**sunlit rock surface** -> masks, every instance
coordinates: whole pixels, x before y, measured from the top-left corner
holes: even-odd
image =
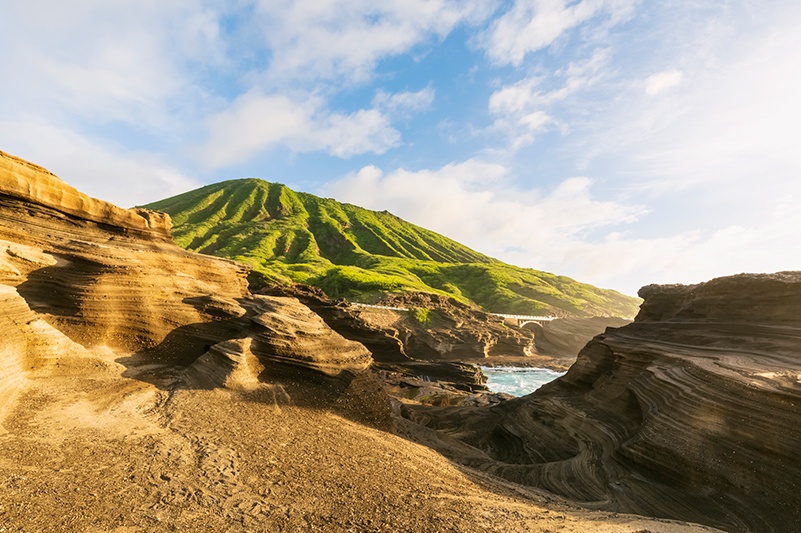
[[[739,275],[692,286],[646,286],[639,293],[646,300],[635,322],[595,338],[582,350],[575,365],[563,377],[528,396],[486,408],[447,409],[405,406],[405,417],[426,427],[419,437],[463,463],[527,485],[542,487],[598,509],[616,510],[695,521],[734,531],[792,531],[801,523],[801,277],[798,271],[765,275]]]
[[[615,317],[590,317],[588,318],[561,318],[540,324],[535,322],[528,323],[523,327],[534,332],[536,349],[539,353],[554,356],[574,359],[581,350],[593,337],[602,333],[609,327],[620,327],[630,323],[631,319]]]
[[[4,295],[10,302],[8,308],[36,319],[85,349],[103,347],[132,355],[120,361],[131,367],[189,367],[215,343],[233,338],[253,337],[259,357],[279,363],[307,367],[333,376],[344,370],[358,372],[370,365],[370,354],[362,345],[344,340],[295,298],[250,297],[245,268],[233,262],[186,252],[169,241],[169,217],[140,210],[126,210],[81,194],[45,170],[5,154],[0,154],[0,253],[0,280],[6,288]]]
[[[364,372],[372,358],[363,346],[336,333],[296,298],[250,295],[245,268],[235,263],[185,252],[169,242],[169,220],[149,212],[124,210],[79,193],[43,169],[0,152],[0,530],[54,532],[117,531],[457,531],[461,532],[588,531],[702,531],[696,526],[578,509],[548,494],[502,483],[479,472],[459,469],[433,451],[374,427],[390,427],[388,399],[370,373]],[[371,423],[371,428],[342,417]]]

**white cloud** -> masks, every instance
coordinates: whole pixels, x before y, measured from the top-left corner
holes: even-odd
[[[252,91],[237,99],[230,108],[215,115],[207,121],[208,140],[197,156],[209,167],[218,168],[245,161],[259,152],[281,144],[296,152],[325,151],[332,155],[344,158],[363,153],[382,153],[400,143],[400,135],[392,126],[387,116],[378,110],[359,110],[346,115],[328,112],[319,98],[309,98],[303,101],[297,101],[283,95],[267,95],[257,91]]]
[[[433,103],[435,96],[435,91],[432,87],[428,87],[416,92],[405,92],[392,94],[379,90],[372,102],[375,107],[383,109],[390,113],[404,114],[410,112],[416,112],[423,111],[430,108]]]
[[[532,77],[520,81],[514,84],[503,87],[492,94],[489,100],[489,110],[493,113],[499,114],[504,113],[520,113],[531,106],[538,92],[539,86],[543,79],[539,77]]]
[[[54,120],[79,119],[102,123],[118,120],[134,123],[141,128],[164,125],[172,98],[186,90],[191,78],[187,63],[200,59],[208,65],[220,48],[217,15],[201,7],[201,0],[182,2],[131,1],[107,2],[80,0],[66,4],[62,2],[30,2],[11,0],[3,3],[3,18],[7,21],[0,32],[0,49],[13,52],[0,55],[0,67],[5,72],[18,74],[6,76],[0,87],[0,99],[13,102],[16,110],[35,109],[41,117],[46,113],[55,115]]]
[[[595,114],[589,130],[574,126],[575,139],[581,139],[586,147],[573,145],[572,151],[613,159],[612,172],[625,176],[638,176],[638,185],[648,187],[661,194],[682,189],[709,200],[708,210],[718,212],[722,219],[733,222],[735,216],[763,215],[770,206],[798,193],[801,186],[801,151],[797,148],[801,133],[801,110],[801,68],[796,51],[801,48],[801,35],[797,30],[801,17],[801,6],[781,12],[760,11],[757,16],[749,12],[747,19],[727,18],[715,12],[718,30],[712,33],[702,19],[694,30],[683,32],[699,51],[697,55],[687,55],[686,50],[654,58],[658,62],[676,65],[650,78],[643,92],[642,82],[633,77],[631,88],[609,98],[609,105]],[[719,209],[720,198],[726,198],[729,206],[740,205],[738,209]]]
[[[617,74],[592,85],[594,93],[575,92],[554,107],[539,106],[564,124],[571,136],[563,138],[562,150],[572,160],[588,153],[583,172],[605,176],[605,184],[630,202],[648,204],[650,213],[621,233],[596,232],[592,239],[574,241],[562,261],[524,251],[507,256],[511,262],[552,269],[598,284],[615,286],[631,292],[644,283],[696,283],[719,275],[801,269],[801,251],[788,244],[801,241],[801,219],[796,206],[801,204],[801,121],[792,117],[801,117],[801,68],[796,51],[801,49],[800,6],[782,11],[761,10],[756,12],[698,5],[684,11],[682,17],[669,18],[657,9],[651,16],[666,23],[653,31],[665,41],[654,41],[645,63],[632,64],[627,54],[625,66],[612,54],[606,69]],[[540,80],[526,96],[535,101],[546,93]],[[681,46],[675,44],[675,35],[683,35]]]
[[[492,128],[507,134],[512,140],[511,146],[514,151],[533,142],[537,133],[548,129],[549,126],[556,125],[564,128],[565,124],[560,116],[558,106],[574,94],[590,88],[604,78],[609,56],[608,49],[596,49],[587,60],[568,63],[566,67],[555,72],[550,76],[532,76],[502,87],[494,92],[489,99],[488,109],[496,118]]]
[[[633,295],[640,286],[653,283],[669,284],[676,283],[692,284],[718,277],[744,273],[773,272],[783,270],[798,270],[801,263],[801,250],[793,246],[787,246],[787,242],[797,242],[800,236],[801,216],[794,211],[790,216],[767,217],[761,224],[748,226],[730,225],[709,231],[691,230],[665,237],[645,239],[623,234],[611,234],[599,242],[584,242],[572,249],[570,255],[560,271],[597,285],[614,287]],[[514,260],[525,263],[530,257],[520,253]]]
[[[490,58],[496,63],[520,66],[527,54],[548,47],[568,31],[601,14],[607,15],[610,23],[616,23],[625,19],[631,15],[636,0],[586,0],[570,3],[566,0],[516,0],[512,8],[493,22],[482,40],[482,44]]]
[[[374,109],[356,111],[348,115],[336,114],[331,114],[324,117],[322,127],[315,128],[306,139],[298,139],[296,151],[327,150],[330,154],[343,158],[347,158],[355,155],[367,153],[381,154],[400,143],[400,135],[392,126],[388,117],[379,111]]]
[[[433,39],[442,39],[460,23],[480,20],[492,12],[495,2],[473,2],[461,0],[387,0],[380,2],[369,0],[260,0],[256,12],[256,20],[268,45],[274,52],[269,68],[270,80],[317,79],[361,82],[369,78],[375,65],[380,59],[408,52],[418,45]]]
[[[683,72],[676,70],[669,70],[652,75],[647,78],[645,82],[645,90],[646,94],[653,96],[669,90],[679,85],[682,81],[683,77]]]
[[[342,200],[376,210],[387,209],[406,220],[441,233],[486,254],[525,266],[548,268],[560,273],[578,270],[579,265],[571,263],[577,252],[588,248],[590,232],[604,231],[620,224],[632,223],[645,213],[642,207],[595,199],[591,192],[592,180],[580,177],[566,179],[550,190],[520,191],[511,186],[508,171],[504,166],[476,160],[469,160],[432,170],[412,171],[402,169],[386,174],[375,166],[366,167],[327,186],[324,192]],[[615,272],[615,266],[611,264],[593,277],[601,281]]]

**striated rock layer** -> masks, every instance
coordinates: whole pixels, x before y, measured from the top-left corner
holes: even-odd
[[[550,495],[503,483],[481,473],[459,469],[434,452],[390,434],[346,420],[332,411],[378,426],[390,427],[388,399],[366,368],[372,360],[365,347],[336,333],[296,298],[250,294],[246,269],[232,262],[188,253],[168,242],[169,221],[140,211],[126,211],[82,195],[45,170],[0,153],[0,527],[5,530],[54,532],[103,531],[457,531],[462,532],[591,531],[703,531],[697,526],[580,510]]]
[[[424,399],[430,403],[450,402],[462,400],[471,393],[487,393],[486,378],[476,366],[460,362],[417,359],[425,355],[413,349],[407,354],[408,345],[401,340],[397,329],[387,325],[387,317],[392,324],[400,320],[398,313],[388,310],[352,306],[344,301],[333,301],[317,288],[300,284],[289,286],[276,285],[260,287],[260,292],[269,295],[280,295],[296,298],[322,318],[325,323],[344,337],[357,342],[368,348],[374,360],[372,370],[381,378],[387,391],[394,396],[409,399]]]
[[[560,318],[541,324],[534,322],[522,326],[534,332],[536,349],[540,354],[547,354],[562,359],[570,360],[570,365],[574,362],[577,355],[586,344],[593,338],[611,327],[620,327],[630,323],[631,319],[615,317],[591,317],[587,318]]]
[[[565,376],[529,396],[486,408],[447,409],[405,406],[404,416],[426,427],[419,437],[464,463],[520,483],[544,488],[596,508],[691,520],[733,531],[792,531],[801,523],[801,377],[801,271],[766,275],[739,275],[692,286],[644,286],[639,295],[646,299],[634,323],[598,336],[580,352],[578,360]]]
[[[127,234],[136,234],[150,238],[171,241],[171,223],[168,215],[145,209],[124,209],[103,201],[92,198],[76,190],[45,169],[4,152],[0,151],[0,175],[2,179],[2,188],[0,192],[3,197],[10,197],[25,203],[55,210],[63,215],[102,226],[107,230]]]
[[[387,329],[393,329],[401,340],[407,353],[419,359],[452,359],[463,360],[482,359],[493,356],[530,356],[536,353],[533,334],[530,330],[505,326],[503,319],[444,296],[425,293],[399,293],[385,296],[380,303],[385,305],[426,311],[422,318],[408,313],[398,317]],[[380,314],[381,310],[366,308],[361,312],[365,320],[374,319],[369,315]]]
[[[326,326],[320,318],[295,299],[250,296],[246,268],[232,261],[185,252],[171,242],[169,217],[141,210],[125,210],[82,194],[42,168],[0,152],[0,297],[6,320],[0,321],[0,377],[0,403],[9,403],[27,375],[55,365],[66,366],[69,352],[94,360],[100,350],[107,354],[104,365],[124,364],[129,376],[144,378],[164,386],[180,385],[179,369],[188,368],[219,343],[235,339],[249,341],[230,344],[223,354],[238,346],[243,351],[236,358],[252,354],[265,365],[301,368],[337,378],[343,371],[353,375],[367,368],[371,361],[369,351],[360,344],[348,341]],[[68,346],[69,350],[53,350],[53,343]]]

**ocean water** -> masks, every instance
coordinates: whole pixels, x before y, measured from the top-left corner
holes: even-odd
[[[559,372],[547,369],[528,367],[481,367],[482,371],[488,379],[487,387],[493,392],[501,392],[516,396],[523,396],[535,391],[543,385],[550,382],[563,375],[565,372]]]

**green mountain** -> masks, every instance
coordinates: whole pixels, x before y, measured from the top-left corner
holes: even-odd
[[[477,252],[443,236],[407,222],[385,211],[377,212],[304,193],[296,192],[281,184],[255,179],[241,179],[215,184],[144,206],[170,214],[173,221],[173,234],[177,243],[186,249],[241,261],[277,283],[301,282],[319,287],[333,298],[345,297],[357,301],[376,301],[382,294],[411,291],[445,294],[463,302],[472,302],[491,312],[516,314],[597,315],[635,316],[639,303],[638,299],[578,282],[570,278],[506,264]]]

